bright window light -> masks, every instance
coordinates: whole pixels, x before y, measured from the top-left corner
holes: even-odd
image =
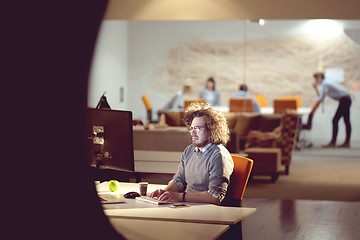
[[[317,35],[327,37],[331,37],[340,35],[343,31],[343,27],[337,22],[333,20],[323,19],[318,19],[314,20],[310,20],[304,25],[305,29],[308,34]]]

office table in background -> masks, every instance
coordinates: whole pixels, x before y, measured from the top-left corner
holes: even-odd
[[[301,115],[305,115],[310,113],[311,109],[312,108],[306,107],[299,107],[298,109],[297,107],[297,112]],[[260,113],[263,114],[273,114],[274,112],[274,108],[272,107],[263,107],[260,109]],[[214,106],[213,108],[224,113],[228,113],[229,111],[229,106]]]
[[[176,172],[183,152],[186,147],[191,144],[191,137],[186,127],[168,127],[163,129],[151,128],[145,131],[144,127],[134,127],[134,156],[135,172],[143,174],[154,174],[158,173],[163,174],[167,174],[171,176]]]

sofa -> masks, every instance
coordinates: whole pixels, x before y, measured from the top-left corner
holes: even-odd
[[[229,128],[231,132],[237,134],[235,139],[233,133],[229,144],[235,144],[235,152],[239,152],[244,150],[248,139],[248,135],[251,131],[270,132],[276,128],[280,126],[281,120],[281,115],[277,114],[263,114],[257,113],[235,112],[230,112],[225,114]]]
[[[252,170],[252,177],[256,175],[267,175],[271,177],[271,183],[275,183],[278,178],[280,174],[281,164],[281,149],[279,148],[270,148],[254,147],[252,148],[248,148],[244,151],[247,157],[253,160],[254,162]]]
[[[289,173],[289,168],[291,163],[292,153],[295,147],[298,131],[300,118],[298,113],[294,110],[289,109],[284,112],[281,116],[281,120],[280,125],[271,131],[266,131],[252,130],[248,132],[245,148],[245,152],[254,152],[251,148],[262,148],[262,151],[266,151],[266,149],[275,148],[279,148],[281,151],[281,164],[285,166],[285,174],[288,175]]]

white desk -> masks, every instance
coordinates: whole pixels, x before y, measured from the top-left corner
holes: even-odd
[[[190,204],[190,207],[180,208],[171,208],[167,207],[157,208],[147,208],[125,209],[105,209],[104,212],[108,217],[112,217],[128,219],[155,220],[160,221],[183,222],[195,223],[218,224],[234,225],[256,211],[256,208],[228,207],[223,207],[209,204],[205,204],[201,205],[200,204],[194,205]]]
[[[127,239],[132,240],[141,240],[146,239],[161,240],[170,239],[174,240],[193,239],[216,239],[222,235],[225,231],[229,229],[228,225],[197,224],[196,223],[195,228],[193,223],[186,223],[158,221],[144,220],[125,219],[117,218],[109,218],[110,221],[114,228],[120,233]]]
[[[156,205],[132,199],[125,199],[126,203],[116,204],[103,204],[105,214],[109,217],[113,217],[127,219],[154,220],[161,221],[184,222],[197,223],[217,224],[234,225],[256,211],[256,208],[223,207],[210,204],[188,203],[191,207],[181,208],[169,208],[169,205]],[[131,191],[139,191],[138,183],[120,183],[119,189],[118,193],[122,194]],[[97,186],[97,191],[101,197],[101,193],[109,193],[107,182],[104,182]],[[148,193],[160,188],[164,188],[166,185],[161,185],[149,184],[148,189]]]

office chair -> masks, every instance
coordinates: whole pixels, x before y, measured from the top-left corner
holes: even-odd
[[[292,109],[296,110],[297,108],[297,101],[294,99],[274,99],[273,105],[274,109],[274,113],[282,113],[288,109]]]
[[[253,164],[253,160],[252,160],[248,158],[235,155],[231,155],[234,163],[234,169],[230,179],[230,184],[228,187],[227,193],[225,198],[222,203],[222,205],[229,206],[240,207],[241,205],[241,201],[242,199],[249,179]]]
[[[303,130],[310,131],[312,127],[312,122],[313,116],[314,114],[321,102],[319,101],[317,101],[312,108],[312,109],[308,116],[307,123],[305,124],[300,124],[298,135],[297,143],[296,145],[296,149],[309,148],[313,147],[312,146],[312,142],[306,139],[306,137],[302,138],[300,134],[305,132]]]
[[[295,100],[296,102],[297,109],[298,108],[302,107],[301,106],[301,97],[297,96],[281,96],[280,99],[285,100]]]
[[[253,104],[251,98],[230,98],[229,105],[229,111],[232,112],[253,112]]]
[[[146,124],[153,123],[152,118],[152,108],[151,104],[147,95],[142,95],[142,99],[144,103],[145,107],[147,111],[147,119]]]
[[[267,106],[266,101],[266,97],[263,95],[253,95],[255,99],[256,99],[260,106],[261,107],[265,107]]]

